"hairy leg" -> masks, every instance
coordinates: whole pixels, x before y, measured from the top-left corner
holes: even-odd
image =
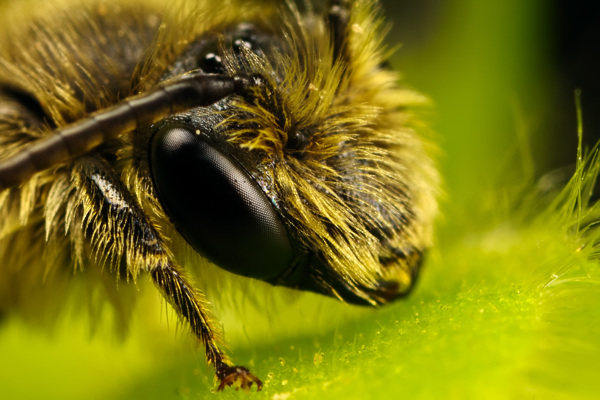
[[[260,391],[262,382],[245,368],[232,365],[222,348],[220,335],[203,294],[186,276],[182,268],[171,258],[163,240],[136,203],[132,195],[120,181],[107,162],[97,157],[87,157],[77,163],[73,171],[73,182],[78,191],[75,197],[79,202],[79,208],[83,216],[85,234],[99,260],[103,260],[109,264],[120,263],[123,259],[127,266],[127,272],[134,280],[141,271],[147,271],[164,297],[177,313],[190,327],[192,332],[205,347],[207,361],[215,366],[217,378],[220,382],[219,390],[236,383],[243,389],[248,390],[254,382]]]

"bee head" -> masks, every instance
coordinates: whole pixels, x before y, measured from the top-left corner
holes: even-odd
[[[352,13],[353,32],[349,30],[338,55],[326,21],[305,23],[293,12],[285,21],[286,31],[282,34],[243,24],[222,36],[199,40],[183,57],[192,57],[205,72],[249,76],[252,83],[244,90],[209,107],[199,108],[157,124],[150,146],[150,165],[160,201],[177,229],[194,248],[221,267],[238,274],[289,287],[322,293],[353,303],[374,305],[388,302],[409,292],[417,277],[423,251],[430,245],[431,225],[436,207],[434,198],[437,175],[423,140],[416,131],[415,115],[409,108],[424,101],[417,94],[397,86],[395,74],[383,66],[380,40],[360,34],[361,30],[376,31],[377,22],[368,12]]]

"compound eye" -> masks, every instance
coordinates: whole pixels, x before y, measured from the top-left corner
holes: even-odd
[[[273,205],[258,185],[237,161],[217,149],[197,135],[183,127],[164,127],[155,134],[151,142],[150,161],[153,179],[162,205],[178,230],[191,246],[219,266],[234,273],[263,280],[269,280],[278,277],[290,267],[293,255],[288,235]]]

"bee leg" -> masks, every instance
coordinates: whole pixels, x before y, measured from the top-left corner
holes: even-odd
[[[247,391],[255,383],[259,391],[262,387],[262,382],[245,368],[232,365],[223,350],[220,335],[203,294],[197,289],[171,258],[165,245],[158,232],[139,208],[135,199],[120,181],[107,162],[98,157],[87,157],[82,161],[77,162],[73,171],[72,185],[78,190],[75,197],[79,202],[78,207],[83,208],[83,226],[98,260],[106,260],[114,266],[124,261],[127,266],[127,273],[134,278],[142,271],[147,271],[164,297],[174,308],[179,316],[189,324],[193,333],[204,345],[207,361],[215,366],[216,376],[220,382],[218,390],[234,384]]]
[[[183,318],[187,321],[195,335],[205,344],[207,361],[215,366],[216,376],[220,383],[218,387],[219,392],[227,386],[235,385],[248,392],[254,382],[259,392],[262,388],[261,380],[244,367],[232,365],[224,353],[220,350],[218,340],[213,328],[213,323],[207,311],[206,303],[201,293],[193,288],[182,274],[173,264],[162,266],[157,266],[149,272],[155,283],[160,289],[167,300]]]

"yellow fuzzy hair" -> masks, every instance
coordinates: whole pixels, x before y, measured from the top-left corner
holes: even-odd
[[[262,6],[244,1],[208,2],[179,2],[165,6],[159,1],[109,1],[75,2],[63,0],[41,7],[35,2],[3,5],[0,38],[0,83],[22,90],[37,99],[48,119],[40,126],[25,126],[23,121],[6,117],[0,121],[0,160],[18,153],[36,139],[52,134],[52,130],[155,85],[174,60],[195,38],[206,32],[218,32],[238,22],[250,20],[270,31],[279,31],[287,51],[268,61],[252,54],[226,56],[225,66],[232,72],[241,65],[267,79],[267,85],[255,89],[255,103],[236,102],[236,108],[225,116],[222,128],[230,131],[228,142],[238,149],[261,155],[255,179],[276,203],[287,228],[295,231],[303,246],[316,252],[362,298],[362,288],[375,288],[378,280],[394,280],[407,289],[412,283],[412,259],[397,259],[389,248],[423,251],[431,245],[438,178],[431,156],[434,146],[423,136],[427,131],[418,114],[427,101],[413,91],[399,86],[397,73],[381,67],[387,55],[383,42],[382,22],[373,0],[354,1],[345,47],[346,59],[334,58],[330,35],[324,20],[300,14],[292,4]],[[153,255],[140,252],[128,237],[108,237],[89,208],[95,200],[83,193],[67,172],[84,159],[41,172],[20,188],[0,192],[0,312],[15,308],[35,312],[46,299],[59,299],[73,270],[85,269],[86,274],[76,274],[76,280],[105,283],[110,298],[117,298],[113,274],[101,273],[105,265],[116,271],[125,263],[127,276],[135,279]],[[172,247],[164,257],[174,257],[186,265],[179,249],[190,250],[171,224],[157,198],[142,154],[133,147],[137,139],[128,134],[119,139],[113,168],[165,242]],[[310,132],[308,143],[301,153],[286,146],[293,132]],[[312,278],[336,295],[322,274],[315,272]],[[383,241],[373,231],[387,232]],[[383,266],[381,259],[396,260]],[[114,224],[122,223],[115,214]],[[276,82],[274,75],[285,77]]]

